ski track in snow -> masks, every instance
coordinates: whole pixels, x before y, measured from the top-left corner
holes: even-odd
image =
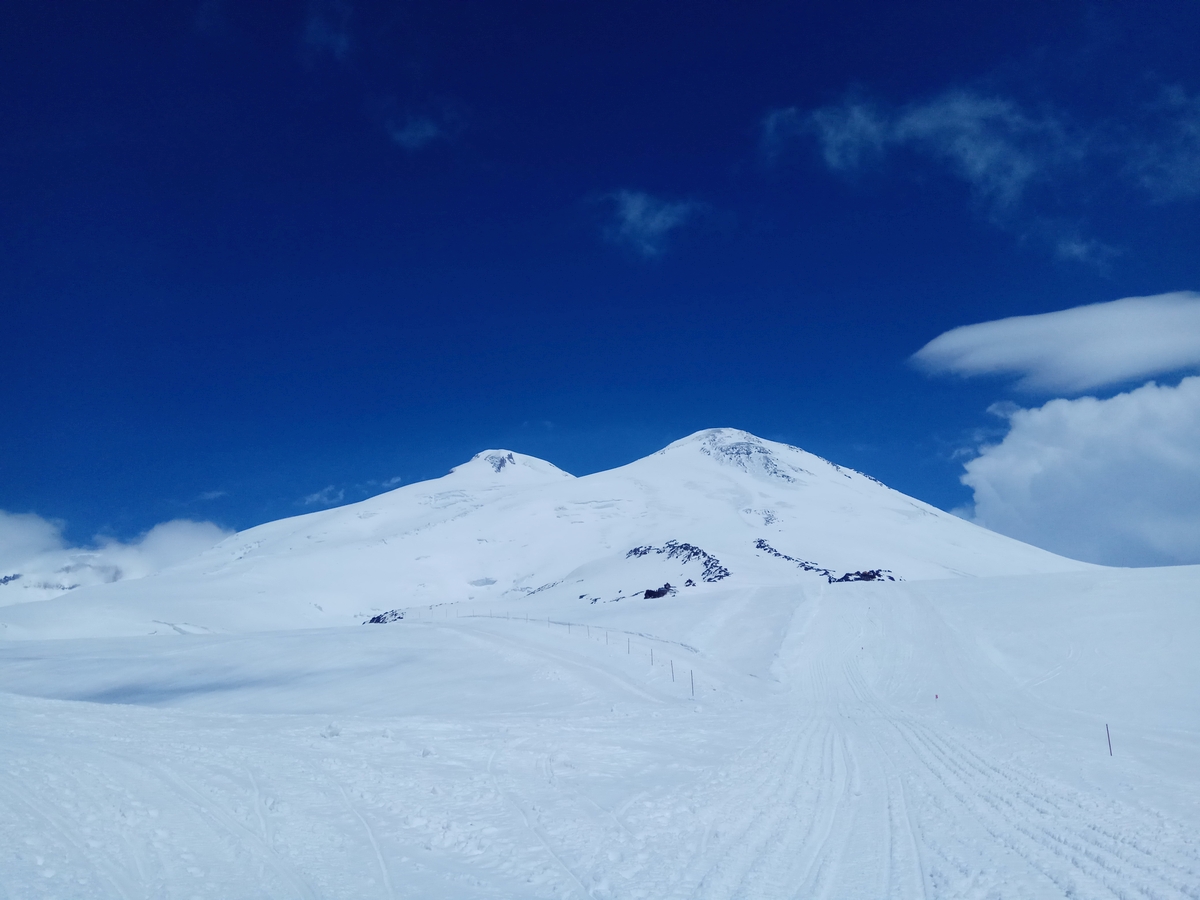
[[[602,626],[588,633],[533,621],[482,618],[389,626],[426,641],[439,634],[463,640],[470,654],[497,654],[578,690],[574,707],[507,709],[469,715],[228,714],[0,696],[0,898],[401,898],[406,897],[723,898],[1094,898],[1200,900],[1199,816],[1187,822],[1097,788],[1068,784],[1038,769],[985,729],[954,723],[917,690],[912,645],[901,639],[928,609],[897,594],[884,614],[829,590],[813,601],[780,639],[781,682],[758,690],[710,654],[688,659],[700,675],[700,698],[692,702],[686,681],[671,682],[667,664],[604,642]]]

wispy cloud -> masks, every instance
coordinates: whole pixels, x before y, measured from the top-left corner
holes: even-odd
[[[344,498],[345,494],[344,489],[336,488],[331,484],[322,489],[306,496],[300,502],[305,505],[314,505],[331,506],[341,502]]]
[[[420,109],[403,108],[394,96],[372,99],[367,105],[368,114],[379,123],[384,132],[395,145],[408,152],[414,153],[437,143],[448,143],[454,141],[466,129],[467,115],[462,105],[447,99],[422,104]]]
[[[1081,135],[1072,133],[1058,118],[1051,114],[1031,115],[1008,99],[982,96],[964,91],[954,91],[904,110],[896,120],[893,132],[898,143],[907,144],[944,161],[983,198],[995,208],[1004,208],[1016,204],[1030,183],[1066,163],[1084,156],[1086,141]]]
[[[228,492],[224,490],[215,490],[213,491],[207,491],[200,494],[197,499],[201,501],[212,501],[227,496]]]
[[[446,137],[446,133],[441,125],[427,117],[411,117],[401,122],[388,121],[385,126],[391,140],[399,146],[408,151],[416,151],[434,141]]]
[[[1142,117],[1081,122],[1060,109],[1045,105],[1034,108],[1002,95],[967,89],[949,90],[925,99],[898,106],[877,102],[855,92],[836,104],[805,110],[795,107],[772,110],[761,121],[761,144],[767,160],[774,161],[799,139],[813,142],[828,170],[847,176],[880,171],[891,159],[932,164],[967,185],[981,210],[992,224],[1044,247],[1061,260],[1088,264],[1104,270],[1120,250],[1082,232],[1081,219],[1062,216],[1062,207],[1073,202],[1082,211],[1099,178],[1138,188],[1147,199],[1162,203],[1200,199],[1200,98],[1172,85],[1142,109]]]
[[[350,22],[352,14],[352,7],[343,0],[310,0],[302,29],[301,40],[304,50],[313,57],[328,55],[342,63],[348,58],[352,49]]]
[[[1160,123],[1159,132],[1149,139],[1135,140],[1130,170],[1139,182],[1157,201],[1164,202],[1189,199],[1200,196],[1200,96],[1189,96],[1180,86],[1170,86],[1164,90],[1159,100],[1150,106],[1150,112]]]
[[[1037,315],[1015,317],[959,327],[938,336],[913,355],[912,362],[928,371],[969,376],[988,374],[1019,376],[1018,387],[1031,390],[1075,393],[1200,367],[1200,293],[1177,292],[1145,297],[1134,297]]]
[[[1087,138],[1052,112],[1031,113],[1010,99],[957,89],[896,109],[855,97],[804,113],[794,108],[769,112],[763,123],[763,141],[769,153],[777,154],[788,138],[809,133],[816,137],[824,163],[833,171],[848,172],[881,162],[889,151],[905,149],[944,164],[997,214],[1018,203],[1032,182],[1045,178],[1057,168],[1086,154]]]
[[[608,196],[611,206],[611,219],[604,229],[604,235],[609,241],[629,247],[645,258],[652,258],[662,254],[670,235],[693,219],[703,208],[703,204],[693,201],[666,201],[644,192],[622,189]]]
[[[1058,236],[1054,244],[1055,255],[1060,259],[1090,264],[1103,269],[1113,257],[1119,255],[1119,250],[1097,239],[1085,238],[1077,234],[1067,233]]]

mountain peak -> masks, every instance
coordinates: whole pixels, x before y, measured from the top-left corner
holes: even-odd
[[[575,478],[571,475],[549,462],[539,458],[504,449],[490,449],[479,452],[467,462],[452,469],[451,474],[481,478],[491,481],[505,481],[540,482]]]
[[[796,464],[798,460],[790,461],[785,457],[804,453],[798,448],[762,439],[748,432],[732,428],[714,428],[700,431],[669,445],[659,453],[666,455],[691,449],[721,465],[787,482],[794,482],[798,474],[809,474],[806,469]]]

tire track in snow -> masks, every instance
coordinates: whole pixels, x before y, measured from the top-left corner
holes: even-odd
[[[1194,870],[1185,869],[1168,856],[1167,848],[1160,845],[1156,855],[1147,860],[1137,858],[1142,854],[1125,852],[1118,846],[1104,846],[1082,823],[1090,820],[1094,812],[1030,773],[1017,777],[1013,771],[999,768],[962,744],[923,726],[898,721],[894,724],[922,764],[960,805],[968,807],[990,833],[1069,896],[1083,890],[1088,897],[1111,896],[1117,898],[1141,897],[1154,900],[1200,896]],[[1129,826],[1137,828],[1137,822],[1127,820]],[[1132,818],[1132,809],[1124,812]]]
[[[46,823],[52,833],[59,837],[75,856],[84,861],[81,868],[97,872],[107,881],[115,893],[124,900],[131,900],[141,892],[131,883],[127,874],[120,871],[108,859],[96,859],[95,855],[82,846],[73,835],[74,829],[46,804],[10,784],[2,784],[0,791],[10,797],[3,805],[14,813],[19,805],[24,807],[35,817]]]
[[[739,896],[738,891],[756,879],[763,879],[774,860],[774,854],[789,832],[800,828],[804,833],[814,828],[812,820],[797,823],[795,815],[800,795],[816,781],[817,798],[824,787],[818,774],[829,746],[830,730],[813,720],[806,720],[780,732],[755,758],[745,763],[751,772],[761,773],[759,778],[748,777],[741,768],[725,774],[720,785],[722,802],[711,818],[733,823],[724,827],[723,850],[715,861],[703,857],[696,860],[701,872],[686,880],[695,886],[682,895],[721,898]],[[820,748],[816,754],[809,751],[814,745]],[[818,771],[814,772],[812,762],[817,759]]]
[[[496,754],[494,750],[488,760],[486,770],[500,796],[504,797],[507,803],[519,813],[527,831],[534,835],[550,857],[554,860],[558,867],[579,889],[584,897],[593,897],[592,892],[585,885],[578,874],[553,847],[545,833],[531,818],[520,798],[513,792],[500,785],[493,768],[493,763]]]
[[[1164,859],[1161,842],[1153,853],[1135,842],[1095,825],[1095,811],[1047,780],[991,761],[948,728],[934,729],[891,711],[873,694],[851,656],[844,668],[848,683],[857,698],[875,710],[893,729],[919,765],[908,776],[930,775],[933,780],[916,778],[924,788],[940,783],[943,796],[978,820],[995,844],[1005,846],[1069,897],[1080,889],[1079,880],[1084,879],[1086,896],[1165,898],[1200,898],[1195,867]],[[972,875],[970,866],[962,867],[963,853],[953,853],[945,840],[929,836],[946,863],[958,869],[964,879]],[[1125,822],[1139,817],[1133,809],[1119,811]],[[953,836],[955,829],[946,826],[943,833]],[[1047,856],[1061,865],[1048,864]],[[980,811],[992,817],[985,822]],[[942,808],[952,819],[950,808]]]
[[[865,712],[868,725],[858,729],[873,750],[869,759],[879,767],[880,780],[886,790],[887,848],[886,874],[882,881],[883,897],[927,897],[927,878],[921,856],[921,844],[911,815],[901,770],[897,763],[895,749],[886,742],[887,731],[882,727],[888,715],[884,705],[867,684],[855,659],[851,657],[842,668],[846,683],[859,706],[860,717]],[[903,848],[897,845],[897,833],[902,834]]]
[[[385,860],[381,851],[373,829],[362,814],[351,801],[344,787],[338,782],[337,787],[347,807],[359,821],[366,833],[371,846],[382,877],[385,889],[390,900],[395,900],[395,894]]]
[[[785,707],[777,711],[784,724],[760,752],[721,779],[728,795],[711,817],[737,820],[726,849],[716,861],[700,860],[701,875],[687,880],[695,886],[681,896],[726,897],[821,897],[835,890],[841,861],[864,803],[861,765],[839,716],[823,712]],[[816,696],[828,696],[831,689],[826,661],[817,658],[806,670]]]
[[[252,856],[264,861],[286,882],[291,884],[297,895],[308,900],[315,900],[317,896],[304,878],[280,858],[274,849],[266,844],[265,840],[243,824],[231,813],[217,805],[212,799],[208,798],[185,778],[160,764],[153,764],[148,767],[162,781],[173,788],[178,793],[190,799],[194,809],[248,850]]]

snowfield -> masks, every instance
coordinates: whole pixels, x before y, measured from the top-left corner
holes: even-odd
[[[490,450],[445,477],[333,510],[259,526],[162,573],[26,603],[5,595],[0,627],[0,897],[123,898],[1200,898],[1200,567],[1124,570],[1078,564],[985,531],[801,451],[730,430],[710,430],[621,469],[576,479],[537,459]]]

